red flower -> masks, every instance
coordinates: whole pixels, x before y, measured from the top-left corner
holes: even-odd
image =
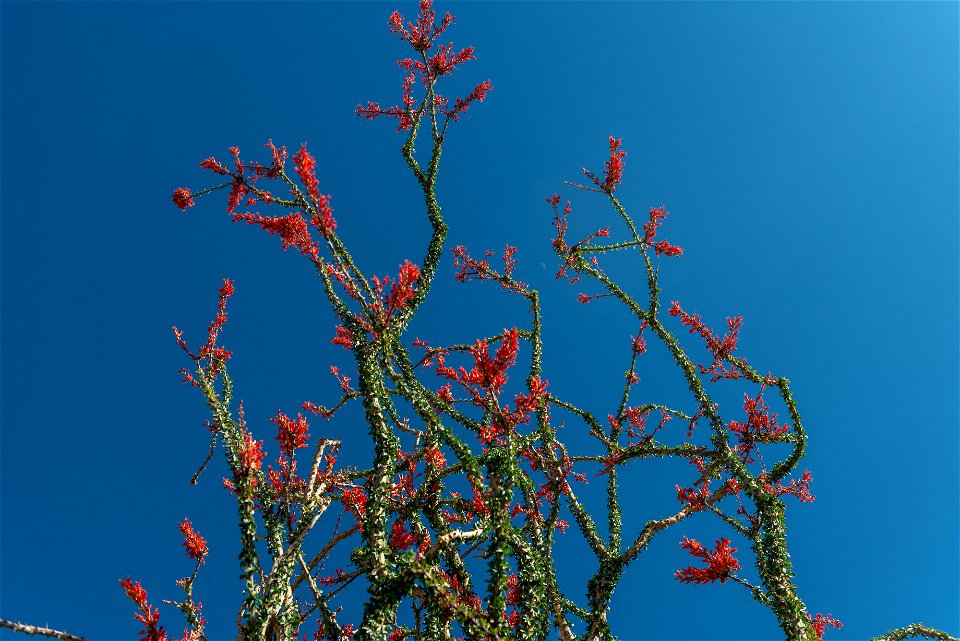
[[[840,621],[833,618],[830,614],[824,615],[819,613],[811,619],[810,619],[817,637],[822,641],[825,630],[827,626],[833,627],[839,630],[844,626]]]
[[[745,463],[752,463],[751,451],[757,443],[767,443],[774,442],[788,433],[791,427],[789,424],[779,424],[777,414],[770,411],[763,398],[763,387],[754,399],[744,393],[744,409],[747,415],[747,422],[732,421],[727,424],[727,428],[737,436],[738,444],[733,448]]]
[[[316,161],[306,148],[305,142],[293,158],[297,174],[307,189],[307,194],[317,209],[310,223],[316,227],[324,238],[328,238],[336,228],[336,222],[332,216],[332,209],[329,203],[330,196],[319,193],[318,181],[315,173]]]
[[[407,304],[416,294],[415,285],[420,275],[419,267],[406,259],[400,267],[398,277],[393,282],[390,276],[382,278],[376,277],[372,278],[374,289],[378,298],[372,305],[374,320],[381,327],[386,327],[392,315],[396,312],[405,308]],[[387,284],[391,284],[389,293],[384,295],[383,291]],[[374,330],[364,325],[370,331]]]
[[[186,550],[187,556],[202,562],[208,553],[208,548],[205,539],[195,531],[189,519],[185,518],[183,522],[179,524],[180,532],[184,535],[185,539],[183,544]]]
[[[696,568],[689,566],[675,573],[675,577],[682,583],[696,583],[701,584],[713,582],[719,580],[722,584],[729,578],[732,571],[741,568],[740,563],[731,555],[737,549],[730,547],[730,539],[721,539],[717,541],[714,551],[709,551],[695,540],[685,537],[680,545],[694,556],[707,562],[708,566],[704,568]]]
[[[424,450],[426,460],[428,460],[432,465],[438,469],[444,468],[446,464],[445,456],[439,448],[427,447]]]
[[[144,625],[144,629],[140,631],[141,641],[169,641],[164,628],[158,625],[159,619],[159,610],[153,607],[148,603],[146,590],[142,587],[139,581],[133,582],[129,577],[120,581],[120,583],[127,595],[141,610],[133,616]]]
[[[278,234],[281,240],[283,251],[292,246],[302,254],[316,262],[319,256],[319,244],[312,238],[306,221],[298,211],[284,216],[270,217],[255,213],[233,214],[233,222],[243,221],[251,225],[258,225],[271,235]]]
[[[546,391],[547,385],[547,381],[543,380],[538,376],[530,379],[528,386],[530,391],[527,395],[521,394],[515,395],[515,403],[517,411],[525,414],[537,410],[542,400],[546,399],[548,395]],[[522,420],[519,422],[526,422]]]
[[[481,488],[478,488],[474,481],[470,480],[471,487],[473,496],[472,505],[474,515],[478,516],[483,515],[489,515],[489,508],[486,501],[486,497]]]
[[[296,171],[307,190],[308,195],[312,196],[318,193],[318,180],[315,173],[316,164],[316,160],[307,150],[306,143],[303,143],[300,150],[293,157]]]
[[[713,362],[709,368],[700,365],[701,373],[705,374],[709,372],[713,374],[712,382],[724,378],[738,379],[739,375],[735,370],[729,370],[724,367],[723,362],[736,351],[739,333],[744,319],[740,316],[726,319],[730,331],[721,339],[703,322],[699,314],[690,315],[682,309],[678,301],[673,301],[669,313],[672,316],[680,318],[682,324],[690,328],[688,333],[698,333],[705,341],[713,356]]]
[[[416,535],[408,531],[402,521],[398,520],[393,525],[391,533],[391,547],[395,549],[405,550],[416,543],[418,539]]]
[[[610,160],[605,165],[605,169],[604,174],[606,178],[603,187],[609,194],[616,190],[617,186],[621,182],[624,164],[623,159],[626,155],[625,151],[620,150],[621,139],[615,139],[611,135],[609,139],[610,149]]]
[[[201,168],[208,169],[219,175],[227,175],[230,173],[225,166],[213,157],[211,157],[199,163]]]
[[[120,581],[120,585],[124,588],[126,594],[138,607],[143,608],[147,606],[147,593],[139,581],[133,582],[129,577]]]
[[[644,239],[647,244],[651,244],[662,221],[669,214],[662,205],[661,207],[649,210],[649,222],[644,223],[643,227],[645,232],[645,237]]]
[[[453,52],[453,44],[442,45],[441,48],[427,62],[428,72],[430,79],[451,73],[459,64],[476,59],[473,54],[474,48],[468,47],[456,53]]]
[[[366,509],[367,497],[364,491],[358,487],[351,487],[344,490],[341,501],[345,508],[351,511],[362,528],[362,520],[365,514]]]
[[[230,193],[228,197],[227,212],[232,214],[248,192],[246,185],[243,182],[242,176],[238,176],[233,182]]]
[[[452,394],[451,384],[446,384],[437,391],[437,395],[440,400],[447,403],[453,403],[455,400]]]
[[[659,227],[662,221],[669,213],[662,207],[651,209],[649,222],[643,225],[645,234],[644,241],[647,245],[653,247],[657,256],[664,254],[668,256],[677,256],[683,254],[683,249],[677,246],[672,245],[665,240],[654,242],[654,238]]]
[[[595,185],[602,191],[608,194],[612,194],[621,182],[624,164],[623,159],[626,155],[625,151],[620,150],[621,140],[609,136],[610,160],[605,163],[604,177],[602,180],[590,171],[584,168],[583,173],[590,178]]]
[[[304,417],[299,412],[295,421],[278,411],[277,416],[269,420],[278,426],[276,439],[280,442],[282,452],[292,458],[294,450],[301,448],[305,446],[309,435],[307,431],[309,427]]]
[[[708,487],[708,482],[704,482],[698,490],[691,488],[683,488],[676,484],[678,502],[679,501],[690,505],[692,511],[698,511],[706,508],[706,501],[712,494]]]
[[[683,254],[683,250],[681,247],[672,245],[665,241],[659,241],[653,244],[657,256],[663,254],[672,257],[678,256]]]
[[[424,52],[430,49],[434,40],[455,20],[451,14],[447,13],[439,25],[435,24],[435,13],[432,7],[432,0],[420,0],[419,15],[416,24],[408,22],[405,28],[403,17],[395,10],[387,20],[391,32],[399,34],[404,40],[408,41],[417,52]]]
[[[455,380],[466,386],[472,384],[496,395],[508,380],[506,372],[516,362],[516,358],[519,347],[519,333],[516,328],[505,332],[502,342],[494,357],[490,357],[488,344],[484,341],[479,340],[471,350],[475,363],[473,369],[468,372],[462,367],[457,370],[438,364],[437,373],[450,379]]]
[[[222,347],[215,345],[219,335],[227,319],[226,308],[229,297],[235,292],[233,282],[224,278],[223,285],[219,290],[218,312],[208,327],[208,334],[206,343],[200,347],[198,354],[193,354],[182,337],[184,333],[175,327],[173,329],[177,343],[191,358],[199,363],[203,359],[210,359],[206,367],[208,373],[215,375],[225,361],[230,358],[231,352]],[[178,372],[183,375],[185,381],[196,387],[199,384],[186,369],[182,369]]]
[[[354,336],[352,331],[342,326],[336,326],[336,336],[330,341],[333,343],[341,346],[348,350],[352,350],[354,346]]]
[[[256,480],[255,473],[260,470],[260,466],[265,454],[262,450],[262,442],[254,440],[251,434],[245,432],[239,453],[241,466],[239,472],[250,477],[254,484]]]
[[[405,260],[399,271],[397,279],[393,284],[389,295],[387,299],[387,316],[396,310],[402,309],[411,298],[415,296],[414,286],[420,275],[419,267],[408,260]]]
[[[645,353],[647,349],[646,343],[643,332],[647,325],[646,320],[641,323],[640,331],[637,336],[632,338],[632,346],[631,346],[633,353],[639,355]]]
[[[458,121],[460,114],[465,113],[472,102],[483,102],[488,92],[493,89],[492,83],[488,79],[475,87],[473,91],[464,98],[457,98],[455,105],[453,108],[445,112],[453,121]]]
[[[802,502],[814,502],[815,496],[810,493],[810,484],[813,480],[810,470],[805,470],[802,475],[800,480],[795,479],[791,479],[788,485],[784,486],[780,481],[776,485],[772,485],[766,482],[766,475],[761,475],[760,480],[764,482],[764,489],[778,496],[791,495],[795,496]]]
[[[192,197],[192,193],[189,189],[180,187],[175,190],[172,195],[172,199],[174,203],[181,211],[185,211],[186,208],[195,204],[195,202]]]

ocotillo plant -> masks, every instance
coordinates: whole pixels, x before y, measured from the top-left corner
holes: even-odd
[[[286,149],[268,142],[269,162],[246,161],[231,147],[232,164],[210,158],[200,163],[221,181],[204,190],[175,189],[172,201],[184,211],[200,197],[225,189],[231,220],[262,228],[309,261],[339,322],[330,335],[355,360],[356,373],[333,370],[343,393],[325,406],[306,401],[295,416],[280,409],[273,419],[280,455],[264,470],[265,445],[245,421],[228,368],[231,353],[220,341],[235,283],[225,279],[206,339],[196,348],[174,327],[176,341],[193,365],[181,371],[184,381],[202,393],[210,409],[211,458],[220,445],[231,475],[224,483],[236,499],[245,594],[236,614],[238,641],[314,639],[402,640],[469,639],[614,639],[607,615],[619,579],[656,537],[696,512],[715,514],[719,537],[709,545],[685,538],[679,543],[694,559],[675,574],[680,583],[737,583],[772,613],[787,639],[822,639],[826,627],[841,627],[829,614],[811,614],[798,593],[786,545],[786,501],[812,501],[810,473],[800,465],[808,438],[787,378],[757,369],[736,353],[742,318],[730,318],[722,335],[677,301],[661,298],[657,266],[680,256],[684,250],[658,235],[668,212],[659,206],[637,221],[617,196],[627,156],[620,140],[610,137],[603,171],[584,170],[586,182],[570,186],[608,201],[620,232],[605,227],[581,239],[568,238],[571,204],[555,194],[545,199],[553,214],[559,278],[590,285],[592,293],[578,294],[583,304],[600,297],[615,299],[637,322],[619,403],[603,417],[551,392],[542,364],[544,345],[539,294],[517,276],[516,248],[507,246],[496,266],[490,251],[477,258],[461,245],[450,247],[437,193],[443,143],[453,124],[493,89],[489,81],[479,83],[468,95],[451,100],[438,93],[442,79],[473,58],[473,48],[458,50],[440,39],[454,19],[448,14],[438,22],[429,0],[423,0],[415,22],[393,13],[388,25],[413,51],[400,65],[405,71],[400,104],[385,108],[373,101],[357,108],[358,117],[394,119],[403,136],[402,155],[421,192],[432,232],[417,264],[405,260],[394,277],[366,276],[338,234],[330,196],[321,193],[315,160],[304,144],[290,159]],[[529,303],[530,316],[514,326],[471,343],[437,346],[408,335],[409,324],[428,297],[436,275],[451,252],[458,281],[490,280]],[[677,458],[696,466],[696,481],[675,487],[680,508],[629,533],[623,526],[620,469],[653,458]],[[341,443],[321,438],[311,444],[307,414],[328,420],[349,403],[360,403],[375,453],[367,469],[337,468],[335,454]],[[648,341],[661,342],[690,390],[684,407],[632,400]],[[204,619],[192,588],[208,552],[207,543],[186,519],[179,525],[195,571],[180,583],[185,596],[174,604],[187,619],[183,640],[205,640]],[[583,539],[596,558],[596,572],[583,587],[561,586],[556,570],[555,537],[566,531]],[[142,584],[125,577],[120,585],[136,606],[144,641],[169,639]],[[607,255],[628,252],[644,267],[647,287],[637,295],[616,282],[603,267]],[[594,440],[599,453],[581,454],[560,439],[556,414],[575,416]],[[368,595],[358,621],[343,621],[337,604],[341,588],[365,580]],[[735,412],[722,411],[711,389],[732,380],[755,386]],[[606,514],[590,513],[579,489],[592,471],[606,484]],[[341,532],[315,531],[320,516],[338,503],[355,522]],[[318,569],[338,546],[352,546],[351,566],[325,578]],[[915,624],[887,634],[886,639],[950,636]],[[709,357],[700,363],[677,338],[688,332],[699,338]],[[70,638],[66,633],[4,622],[18,631]],[[788,411],[784,420],[770,410],[765,395],[777,395]],[[757,585],[736,573],[748,561],[757,568]],[[730,531],[749,541],[750,551],[733,548]],[[522,390],[509,396],[509,377],[523,378]],[[417,139],[428,147],[425,157],[415,153]],[[572,526],[560,518],[566,509],[574,516]]]

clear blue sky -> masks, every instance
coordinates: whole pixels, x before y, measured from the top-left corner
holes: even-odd
[[[477,53],[451,82],[463,91],[489,77],[496,89],[448,135],[439,193],[453,244],[499,249],[508,241],[519,247],[520,273],[544,294],[547,377],[553,390],[602,414],[614,408],[633,325],[608,301],[577,305],[578,289],[555,281],[547,196],[557,191],[573,200],[577,230],[617,224],[601,198],[563,189],[583,166],[602,169],[608,135],[620,136],[628,153],[622,200],[637,215],[657,205],[671,210],[662,234],[687,252],[660,268],[665,300],[678,299],[716,326],[728,315],[743,314],[742,354],[760,370],[790,377],[810,438],[807,458],[817,502],[789,505],[789,541],[801,594],[813,612],[832,613],[847,625],[826,638],[855,640],[917,621],[959,632],[958,523],[958,3],[475,3],[439,4],[458,16],[449,38]],[[402,78],[393,61],[407,54],[384,24],[394,7],[413,15],[415,3],[1,3],[2,25],[2,494],[0,616],[65,629],[97,640],[133,639],[139,627],[116,580],[129,574],[142,580],[155,601],[179,596],[173,581],[191,570],[175,525],[187,515],[208,538],[213,552],[196,586],[215,639],[229,639],[238,595],[234,510],[214,468],[193,488],[187,482],[207,450],[203,403],[175,374],[186,362],[170,336],[173,323],[198,340],[213,312],[220,278],[234,277],[237,289],[223,342],[235,352],[233,372],[255,430],[271,441],[270,415],[336,394],[328,365],[346,365],[346,353],[330,344],[334,322],[306,261],[254,229],[229,224],[220,200],[209,199],[182,215],[168,200],[173,187],[211,184],[196,163],[235,144],[253,160],[268,138],[293,149],[308,140],[344,237],[369,274],[393,273],[404,258],[420,259],[428,228],[390,123],[360,121],[352,111],[361,100],[397,101]],[[738,585],[680,586],[671,574],[689,561],[677,544],[683,534],[709,541],[729,534],[715,518],[703,514],[662,535],[627,573],[616,593],[611,619],[621,639],[774,639],[776,621]],[[523,306],[493,288],[454,284],[452,267],[444,273],[413,332],[436,343],[467,341],[525,321]],[[625,509],[627,530],[677,507],[672,484],[691,480],[682,464],[636,474]],[[350,417],[312,430],[347,439],[345,459],[360,463],[369,451],[365,427]],[[649,399],[677,398],[675,375],[653,359],[640,372]],[[562,572],[576,575],[583,548],[571,540]],[[181,629],[177,613],[165,608],[162,620],[174,634]],[[718,397],[731,409],[739,406],[735,389]],[[636,285],[636,267],[622,274]]]

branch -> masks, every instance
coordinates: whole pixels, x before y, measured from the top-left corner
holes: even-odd
[[[0,627],[5,627],[21,633],[53,638],[65,641],[87,641],[87,639],[69,633],[48,628],[39,627],[15,622],[2,619],[0,619]]]
[[[956,637],[951,636],[947,633],[924,625],[920,623],[908,625],[908,626],[890,631],[880,636],[871,638],[871,641],[900,641],[904,639],[915,637],[922,637],[944,641],[958,641]]]

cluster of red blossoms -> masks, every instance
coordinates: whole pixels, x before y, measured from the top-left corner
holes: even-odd
[[[451,107],[449,99],[436,92],[435,87],[438,78],[450,74],[460,64],[475,59],[473,46],[455,52],[452,44],[441,45],[431,54],[436,41],[453,21],[453,16],[448,13],[438,24],[431,0],[421,0],[417,22],[404,22],[403,17],[396,10],[388,20],[391,32],[396,33],[414,49],[418,57],[400,59],[396,63],[407,72],[402,87],[401,105],[384,108],[378,102],[368,101],[366,105],[358,105],[355,114],[371,120],[385,115],[398,121],[398,130],[408,130],[417,125],[422,115],[430,109],[436,109],[450,121],[457,121],[473,102],[482,102],[493,87],[489,80],[481,82],[466,96],[457,98]],[[426,93],[419,101],[413,97],[413,87],[419,77]]]
[[[526,292],[525,284],[511,278],[518,262],[516,258],[517,248],[506,244],[502,257],[504,267],[501,274],[491,267],[489,260],[495,253],[490,250],[485,250],[485,259],[479,259],[472,257],[464,246],[457,246],[452,249],[454,256],[454,266],[457,270],[455,277],[457,281],[464,282],[471,280],[490,280],[499,282],[502,289],[509,289],[519,292]]]
[[[277,425],[277,439],[281,447],[281,452],[289,458],[292,458],[295,450],[305,446],[309,437],[308,430],[309,426],[302,414],[298,413],[295,421],[279,411],[275,417],[269,420]]]
[[[733,447],[745,464],[755,462],[751,455],[757,444],[772,443],[789,433],[791,427],[788,423],[781,425],[778,421],[776,413],[772,413],[766,405],[763,396],[763,386],[755,398],[744,393],[744,409],[747,415],[747,422],[732,421],[727,424],[727,428],[738,437],[738,444]]]
[[[142,641],[167,641],[167,636],[164,628],[159,625],[159,610],[151,606],[147,600],[147,593],[139,581],[134,582],[128,577],[121,580],[120,584],[128,597],[136,604],[140,611],[133,616],[145,626],[140,633]]]
[[[487,342],[479,339],[471,350],[475,365],[468,371],[462,367],[456,369],[443,365],[443,356],[438,356],[437,373],[460,384],[471,393],[476,400],[484,398],[486,393],[497,394],[507,381],[507,370],[515,364],[519,345],[519,331],[515,328],[506,331],[495,355],[491,358]]]
[[[740,564],[732,555],[737,549],[730,547],[730,540],[724,538],[717,541],[713,551],[708,550],[701,544],[695,540],[685,537],[679,545],[693,556],[707,562],[707,568],[697,568],[690,566],[676,572],[676,577],[680,582],[701,584],[717,581],[723,583],[730,578],[731,571],[740,569]]]
[[[400,266],[398,276],[391,282],[390,277],[386,277],[381,281],[378,277],[373,278],[374,288],[378,295],[378,300],[374,301],[373,308],[374,315],[380,319],[382,324],[386,324],[385,321],[397,312],[405,308],[407,304],[415,295],[415,285],[420,276],[419,267],[408,260],[404,260],[404,264]],[[389,295],[384,296],[383,292],[388,284],[390,285]]]
[[[602,179],[584,167],[582,171],[600,190],[608,194],[615,192],[622,179],[624,164],[623,158],[627,155],[626,152],[620,149],[621,143],[621,139],[616,139],[612,136],[609,137],[610,158],[605,164],[604,175]]]
[[[158,609],[149,604],[146,591],[139,581],[135,582],[128,577],[119,581],[127,596],[139,609],[134,616],[145,627],[140,632],[140,641],[171,641],[163,627],[159,625],[160,614]],[[197,533],[187,518],[178,526],[184,537],[184,545],[188,557],[197,560],[197,565],[203,562],[208,552],[207,544],[204,538]],[[201,614],[201,604],[191,602],[188,597],[188,602],[180,605],[188,608],[196,625],[184,631],[180,641],[198,641],[203,637],[200,629],[205,623]],[[186,579],[178,584],[184,584],[192,579]]]
[[[727,318],[729,332],[720,339],[702,320],[699,314],[691,315],[684,311],[678,301],[673,301],[669,313],[672,316],[680,318],[682,324],[689,327],[689,333],[699,333],[704,340],[713,357],[710,367],[699,365],[702,374],[711,373],[713,383],[722,379],[736,379],[741,377],[740,372],[726,366],[725,362],[736,350],[739,334],[743,320],[742,316]]]
[[[668,241],[664,240],[654,242],[654,238],[661,223],[668,213],[662,206],[658,208],[651,209],[649,215],[649,221],[643,225],[645,234],[644,241],[647,245],[653,247],[657,256],[662,254],[673,257],[681,255],[684,251],[681,247],[670,244]]]
[[[180,187],[175,189],[172,195],[172,199],[174,203],[181,211],[185,211],[187,207],[193,206],[196,203],[193,199],[191,189]]]
[[[181,212],[194,205],[196,198],[218,189],[228,189],[227,210],[234,222],[243,222],[279,237],[283,251],[292,247],[318,267],[327,287],[334,281],[345,291],[355,312],[337,306],[341,321],[331,342],[352,351],[370,335],[377,341],[404,324],[426,287],[419,266],[405,260],[396,277],[367,279],[358,272],[338,235],[329,196],[320,193],[316,159],[304,145],[292,156],[299,187],[286,174],[287,149],[267,142],[271,163],[243,162],[237,147],[231,147],[232,169],[211,157],[199,165],[228,181],[198,193],[178,186],[171,198]],[[515,328],[471,346],[433,349],[418,339],[412,345],[428,349],[418,367],[431,367],[447,382],[428,400],[436,414],[458,415],[453,403],[470,403],[483,410],[484,421],[468,425],[484,446],[505,445],[504,438],[548,406],[547,382],[532,374],[523,393],[514,396],[513,409],[500,399],[518,355],[520,338],[531,335]],[[400,104],[384,109],[375,101],[357,107],[356,114],[369,120],[384,116],[398,120],[398,130],[408,130],[411,150],[422,116],[428,115],[437,150],[450,122],[456,122],[472,103],[483,101],[493,86],[487,80],[453,102],[436,92],[438,80],[474,58],[473,46],[458,50],[438,40],[454,20],[448,12],[439,22],[430,0],[421,0],[417,20],[406,22],[397,11],[387,20],[391,31],[410,46],[416,55],[396,61],[404,73]],[[610,237],[610,227],[602,228],[571,244],[567,239],[570,202],[561,211],[559,194],[546,199],[554,209],[555,249],[564,261],[556,275],[577,282],[586,273],[605,283],[597,255],[629,247],[639,249],[650,269],[649,255],[675,257],[684,249],[656,236],[668,213],[664,207],[651,208],[641,236],[614,195],[622,182],[626,154],[619,139],[609,136],[609,156],[600,175],[582,169],[594,186],[577,188],[606,194],[630,226],[632,241],[601,245],[598,239]],[[292,527],[297,509],[307,509],[293,497],[306,495],[307,481],[296,475],[295,451],[307,446],[309,424],[300,412],[293,418],[279,411],[270,421],[276,425],[280,452],[276,469],[263,473],[264,444],[246,430],[240,405],[239,433],[233,437],[232,481],[224,481],[229,489],[244,493],[265,477],[260,502],[286,501]],[[557,518],[558,494],[573,495],[569,478],[586,483],[586,475],[573,471],[574,463],[590,457],[570,457],[558,442],[537,447],[534,440],[525,442],[519,454],[534,472],[543,472],[547,481],[524,495],[525,503],[504,502],[512,519],[522,514],[541,523],[544,500],[554,508],[551,523],[563,533],[569,524]],[[654,405],[628,407],[627,391],[616,417],[608,416],[616,447],[594,458],[614,480],[614,467],[639,456],[672,418],[683,417],[689,439],[706,410],[701,407],[693,417]],[[697,314],[688,314],[675,301],[668,312],[705,341],[714,362],[700,371],[719,379],[758,378],[735,353],[742,317],[727,318],[728,334],[719,337]],[[418,497],[417,479],[433,479],[429,491],[438,494],[446,487],[437,479],[452,473],[439,443],[427,447],[418,442],[419,452],[396,451],[398,480],[391,484],[388,499],[397,507]],[[729,539],[717,539],[713,550],[685,536],[679,545],[702,563],[676,571],[675,576],[681,583],[746,582],[733,573],[741,568]],[[740,442],[734,448],[743,463],[752,463],[756,445],[782,441],[789,431],[764,404],[761,391],[756,398],[745,397],[746,420],[726,424]],[[216,317],[208,328],[207,341],[194,355],[174,327],[177,342],[198,364],[197,376],[183,370],[184,380],[205,390],[231,354],[216,343],[226,320],[226,303],[234,291],[232,282],[224,279]],[[515,247],[505,246],[501,273],[490,266],[492,251],[474,259],[462,245],[453,249],[457,280],[493,280],[515,293],[531,298],[532,292],[512,275],[517,263]],[[451,492],[442,513],[449,524],[492,518],[497,488],[468,473],[471,497]],[[731,478],[716,493],[709,490],[712,476],[703,456],[690,457],[703,479],[692,487],[675,486],[685,514],[710,508],[728,492],[739,497],[740,485]],[[389,533],[389,544],[396,552],[416,548],[417,559],[431,546],[431,535],[413,515],[395,508],[396,516]],[[377,497],[367,485],[346,483],[341,476],[330,476],[344,510],[352,514],[361,533]],[[146,591],[128,578],[120,583],[139,609],[136,618],[143,624],[142,641],[169,641],[159,622],[159,612],[147,603]],[[809,471],[786,484],[771,479],[764,470],[757,478],[768,494],[811,500]],[[441,608],[457,605],[482,611],[482,602],[460,578],[439,571],[451,589],[441,599]],[[200,567],[208,553],[207,544],[186,518],[180,525],[186,552]],[[514,630],[525,624],[520,613],[520,581],[515,573],[508,577],[505,616]],[[343,403],[360,396],[337,367],[330,368],[345,396],[332,410],[307,402],[302,409],[329,418]],[[631,337],[632,358],[626,388],[640,381],[633,364],[648,350],[643,331],[654,323],[642,321],[637,337]],[[279,206],[290,212],[279,216],[237,211],[241,203]],[[349,582],[357,575],[341,570],[316,582],[327,587]],[[841,627],[832,617],[819,614],[809,620],[819,638],[827,626]],[[290,197],[279,197],[262,188],[263,180],[281,180],[289,189]],[[184,633],[184,641],[197,641],[203,632],[188,615],[193,608],[188,587],[186,609],[192,629]],[[473,364],[454,368],[445,362],[452,351],[468,352]],[[608,284],[608,293],[577,296],[580,303],[622,294]],[[400,641],[409,635],[398,627],[387,638]],[[344,624],[341,639],[354,637],[354,627]],[[652,430],[651,410],[660,412],[659,424]],[[631,439],[626,448],[618,446],[624,430]],[[322,624],[313,639],[324,639],[327,632]],[[320,251],[328,248],[333,259],[321,260]],[[738,513],[754,520],[741,505]]]
[[[195,531],[189,519],[185,519],[179,524],[179,528],[184,537],[184,545],[188,557],[196,560],[201,563],[203,562],[208,553],[208,547],[205,539]]]
[[[202,345],[197,353],[192,352],[182,337],[183,333],[175,325],[172,329],[177,343],[188,355],[192,360],[199,363],[206,359],[205,370],[214,378],[225,362],[231,357],[232,353],[216,343],[227,319],[226,309],[229,298],[235,293],[234,282],[224,278],[222,287],[218,291],[218,311],[208,327],[206,343]],[[199,385],[193,374],[184,368],[179,371],[184,381],[195,387]]]
[[[242,213],[235,211],[245,197],[247,206],[262,202],[268,205],[278,202],[276,196],[256,185],[260,179],[285,179],[286,147],[278,148],[269,140],[265,146],[271,151],[272,163],[266,166],[254,161],[247,163],[241,161],[239,148],[233,146],[228,150],[234,158],[234,167],[232,171],[213,157],[208,158],[200,163],[200,167],[212,171],[215,175],[229,176],[231,181],[194,194],[190,189],[179,187],[173,192],[172,199],[175,205],[182,210],[195,204],[195,197],[230,186],[227,210],[232,216],[233,221],[256,225],[272,235],[276,234],[280,237],[284,251],[291,246],[315,262],[319,261],[319,243],[312,238],[310,228],[316,229],[322,239],[328,239],[336,228],[329,196],[320,193],[318,180],[316,176],[316,159],[308,152],[305,143],[293,158],[296,172],[305,188],[305,194],[295,187],[290,188],[293,201],[283,201],[286,206],[302,209],[282,216],[267,216],[254,212]]]

